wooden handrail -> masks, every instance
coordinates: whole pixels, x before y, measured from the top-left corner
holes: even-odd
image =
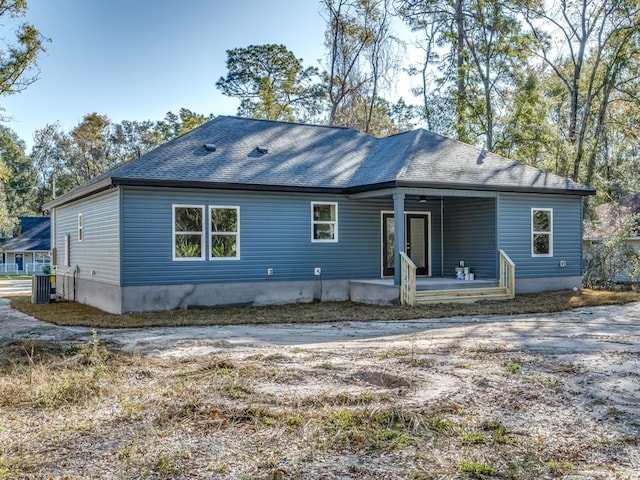
[[[416,270],[417,268],[413,261],[408,256],[405,252],[400,252],[401,266],[400,264],[401,272],[401,277],[400,296],[401,304],[404,305],[415,306],[416,281]]]
[[[499,286],[505,288],[507,293],[513,298],[515,297],[515,273],[516,265],[510,258],[503,250],[499,250],[500,256],[500,267]]]

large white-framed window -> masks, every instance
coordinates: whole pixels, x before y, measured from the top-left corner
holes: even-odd
[[[174,204],[172,209],[173,211],[172,219],[173,239],[172,245],[173,253],[173,260],[180,261],[204,260],[205,256],[204,205],[190,205]]]
[[[531,208],[531,251],[533,257],[549,257],[553,256],[553,209],[549,208]]]
[[[36,252],[35,255],[34,263],[42,265],[47,265],[51,263],[51,258],[49,254],[48,253],[40,252]]]
[[[214,206],[209,206],[209,222],[210,244],[209,260],[232,260],[240,258],[240,238],[239,234],[240,216],[240,206]]]
[[[84,217],[82,213],[79,213],[77,217],[77,227],[78,241],[82,242],[84,239]]]
[[[311,238],[312,242],[338,242],[338,202],[311,202]]]

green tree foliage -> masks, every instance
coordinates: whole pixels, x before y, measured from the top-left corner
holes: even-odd
[[[595,187],[606,197],[618,198],[640,189],[638,153],[638,125],[640,106],[640,4],[635,0],[599,0],[576,2],[481,0],[397,0],[397,11],[418,37],[417,45],[424,59],[410,68],[408,72],[421,80],[414,92],[420,99],[424,120],[428,128],[473,144],[482,144],[493,151]]]
[[[393,122],[390,116],[390,104],[384,99],[379,97],[371,109],[369,99],[358,96],[350,97],[348,103],[344,103],[341,108],[337,110],[334,119],[334,124],[358,129],[357,126],[363,126],[369,123],[369,134],[381,137],[396,133],[397,131]]]
[[[617,284],[621,281],[637,281],[640,276],[640,252],[633,247],[627,240],[631,237],[637,237],[637,229],[640,222],[640,217],[633,214],[630,209],[612,203],[606,214],[606,218],[597,220],[593,230],[597,239],[592,241],[584,256],[584,266],[583,281],[584,285],[590,288],[615,289]]]
[[[227,50],[227,76],[218,79],[216,86],[223,94],[242,100],[238,109],[238,115],[264,119],[292,121],[313,119],[318,113],[323,92],[319,79],[318,69],[314,67],[303,68],[302,61],[283,45],[267,44]]]
[[[557,131],[550,122],[551,106],[544,81],[545,76],[542,69],[528,66],[515,73],[512,88],[506,93],[504,105],[506,107],[497,127],[499,135],[494,146],[494,151],[509,158],[514,159],[547,171],[557,171],[559,162],[564,158],[560,156],[557,147]]]
[[[587,2],[527,2],[524,14],[535,40],[533,52],[542,60],[557,81],[557,88],[553,89],[556,116],[553,120],[558,125],[560,148],[568,161],[558,173],[589,184],[593,182],[598,165],[606,154],[606,140],[608,136],[608,126],[614,105],[630,102],[638,109],[638,36],[640,32],[640,6],[636,0],[594,0]]]
[[[429,123],[465,142],[482,144],[489,150],[496,152],[498,143],[502,141],[504,122],[503,116],[508,112],[508,104],[512,98],[512,89],[517,77],[527,62],[527,37],[523,31],[517,14],[501,0],[406,0],[399,2],[399,12],[416,33],[420,34],[419,46],[424,53],[423,63],[413,68],[411,73],[421,75],[422,85],[415,92],[422,97],[425,117]],[[448,124],[438,120],[438,116],[447,120]]]
[[[323,11],[326,16],[327,26],[325,36],[328,70],[325,74],[325,79],[328,101],[328,124],[346,126],[375,135],[380,135],[388,131],[392,122],[388,115],[381,115],[381,108],[390,103],[383,96],[391,86],[393,74],[397,71],[397,40],[391,29],[391,2],[387,0],[323,0]]]
[[[418,46],[424,53],[423,61],[421,65],[410,70],[413,75],[420,73],[422,85],[414,90],[416,94],[422,97],[424,116],[431,128],[440,133],[452,135],[462,141],[474,143],[469,136],[470,109],[467,100],[467,89],[469,82],[469,73],[472,69],[466,47],[466,37],[465,28],[466,22],[465,11],[470,11],[466,0],[399,0],[397,6],[400,15],[414,31],[420,34]]]
[[[15,26],[13,39],[4,33],[0,40],[0,96],[12,95],[22,91],[37,79],[37,59],[39,54],[45,51],[44,44],[47,41],[34,26],[22,20],[27,10],[27,0],[0,0],[0,21],[4,27],[7,23]],[[10,192],[9,199],[16,199],[14,191],[16,180],[11,181],[11,175],[22,171],[20,159],[20,146],[16,138],[4,129],[0,134],[0,148],[7,157],[0,157],[0,229],[5,230],[12,228],[15,223],[14,210],[18,205],[14,202],[8,200],[6,190]],[[28,211],[29,207],[25,205],[20,205],[20,211]],[[22,157],[24,149],[22,145]]]
[[[640,131],[637,126],[640,125],[640,109],[632,102],[617,102],[612,104],[608,110],[609,117],[603,137],[594,171],[593,183],[598,189],[598,198],[605,200],[620,198],[632,193],[640,191]],[[636,95],[640,95],[640,90],[636,85]]]
[[[371,109],[369,104],[371,100],[357,96],[350,99],[350,103],[346,104],[338,110],[334,122],[338,125],[349,126],[354,129],[356,125],[364,125],[369,121],[369,129],[368,133],[373,136],[382,137],[408,131],[415,127],[415,119],[417,115],[415,109],[411,106],[406,104],[403,99],[398,100],[394,105],[383,98],[379,96]]]
[[[194,128],[211,119],[212,115],[206,116],[182,108],[177,115],[169,111],[162,121],[124,121],[114,124],[107,116],[94,113],[85,115],[82,121],[68,132],[64,131],[59,124],[50,124],[35,132],[30,160],[35,172],[33,202],[36,210],[41,210],[42,206],[56,196],[62,194],[107,171],[144,154],[156,147]]]
[[[10,169],[0,158],[0,231],[5,232],[12,231],[16,224],[16,217],[7,209],[6,192],[6,184],[10,177]]]
[[[109,141],[111,145],[110,151],[116,165],[140,156],[163,143],[163,136],[157,122],[147,121],[131,121],[125,120],[120,123],[112,125]]]
[[[529,40],[522,30],[519,20],[511,10],[505,8],[502,0],[477,0],[469,3],[469,10],[465,12],[463,24],[465,49],[469,60],[465,107],[469,109],[471,116],[468,123],[470,131],[468,136],[472,138],[481,137],[486,148],[491,151],[495,151],[499,133],[503,124],[502,113],[508,109],[509,94],[519,73],[525,67],[527,58],[526,49]]]
[[[113,167],[116,163],[111,151],[110,138],[111,121],[106,116],[92,113],[84,116],[82,121],[67,135],[62,135],[62,140],[65,157],[65,166],[67,171],[73,174],[74,180],[77,184],[81,184],[106,171]]]
[[[36,183],[36,173],[28,156],[25,155],[25,145],[10,128],[0,126],[0,156],[5,166],[8,178],[4,182],[7,210],[13,215],[40,215],[35,195]]]
[[[199,114],[185,108],[181,108],[177,115],[169,110],[164,119],[156,123],[154,130],[156,131],[143,136],[150,141],[150,137],[157,134],[160,136],[161,142],[166,142],[178,137],[214,118],[212,114],[208,115]]]
[[[62,160],[58,145],[63,134],[61,127],[57,124],[49,124],[33,133],[34,142],[30,156],[31,161],[36,174],[36,203],[40,210],[45,203],[55,197],[58,191],[55,186],[57,169],[62,168]],[[70,189],[63,186],[63,191]]]
[[[37,67],[37,59],[39,54],[45,51],[44,44],[47,40],[34,26],[26,22],[19,22],[21,18],[25,16],[27,9],[27,0],[0,0],[0,17],[5,21],[18,22],[15,32],[15,38],[12,43],[3,36],[2,42],[8,42],[0,48],[0,96],[15,94],[23,90],[37,79],[37,72],[33,72]]]

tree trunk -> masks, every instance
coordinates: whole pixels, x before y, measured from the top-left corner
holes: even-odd
[[[456,111],[456,128],[458,140],[463,141],[467,141],[465,114],[466,91],[465,82],[466,77],[465,70],[466,58],[464,45],[465,45],[464,13],[463,10],[463,0],[456,0],[455,21],[457,35],[456,40],[457,72],[456,82],[457,86]]]

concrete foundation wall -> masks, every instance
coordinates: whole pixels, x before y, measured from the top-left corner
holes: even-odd
[[[548,291],[565,290],[569,290],[576,286],[579,290],[582,286],[582,276],[569,276],[567,277],[553,277],[531,278],[524,278],[516,279],[516,294],[532,293]]]
[[[381,305],[398,305],[400,302],[400,289],[398,286],[367,283],[355,281],[350,281],[349,296],[351,301],[361,303]]]
[[[121,287],[96,281],[79,278],[74,278],[73,274],[56,273],[56,295],[61,298],[93,306],[109,313],[118,314],[122,314],[121,301]]]
[[[345,301],[349,299],[349,280],[316,280],[312,281],[253,282],[220,284],[190,284],[122,287],[122,313],[127,312],[159,311],[190,308],[241,305],[251,305],[255,306],[272,304],[303,303],[315,301]]]
[[[74,279],[72,275],[66,276],[57,274],[57,291],[59,296],[93,306],[110,313],[163,311],[202,307],[214,307],[248,305],[255,306],[274,304],[301,303],[316,301],[352,301],[362,303],[382,305],[399,305],[399,286],[344,280],[332,280],[230,283],[226,284],[192,284],[120,287],[95,281],[78,278]],[[553,277],[520,279],[516,279],[516,293],[518,294],[570,289],[574,287],[581,288],[582,279],[579,275],[572,277]]]

